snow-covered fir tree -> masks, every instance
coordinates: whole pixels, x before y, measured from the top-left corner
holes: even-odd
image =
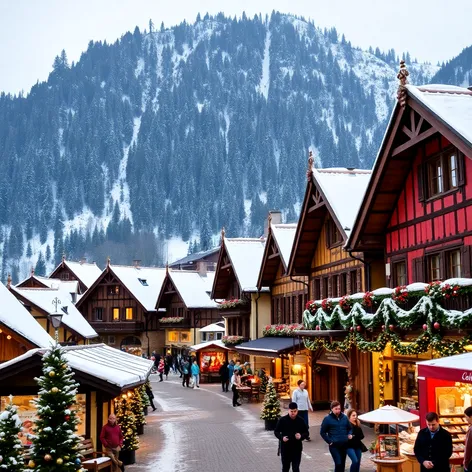
[[[17,412],[18,407],[14,405],[12,401],[12,397],[10,397],[10,402],[6,405],[5,409],[0,415],[0,472],[22,472],[25,470],[24,466],[24,462],[22,454],[22,445],[19,437],[22,427],[22,423]]]

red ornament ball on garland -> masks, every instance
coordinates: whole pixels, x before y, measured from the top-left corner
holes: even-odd
[[[441,325],[440,324],[439,322],[435,322],[433,326],[434,326],[434,329],[439,330]]]
[[[384,325],[383,324],[381,328],[383,332],[384,331],[385,331],[386,326]]]
[[[352,333],[354,330],[354,329],[351,325],[350,330]]]
[[[359,333],[362,329],[363,328],[359,325],[357,325],[356,329]]]
[[[316,327],[316,330],[320,330],[320,326],[318,324]]]
[[[395,327],[393,324],[390,324],[389,327],[389,329],[393,331]]]
[[[427,324],[423,324],[423,330],[426,331],[427,331],[428,327]]]
[[[70,420],[70,416],[68,415],[65,416],[65,421],[69,421]]]

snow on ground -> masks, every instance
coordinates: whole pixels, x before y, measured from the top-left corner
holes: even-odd
[[[271,35],[271,31],[267,30],[265,41],[264,55],[262,63],[262,74],[258,90],[265,98],[267,101],[269,92],[270,80],[270,53]]]

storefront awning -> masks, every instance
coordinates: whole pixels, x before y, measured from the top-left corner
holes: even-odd
[[[108,346],[104,344],[95,344],[93,345],[69,346],[63,347],[65,357],[75,374],[75,378],[79,383],[94,387],[115,396],[119,394],[124,390],[143,384],[147,379],[153,366],[153,362]],[[47,349],[32,349],[24,354],[4,363],[0,364],[0,385],[4,386],[14,384],[14,377],[23,372],[41,368],[41,360]],[[31,379],[35,376],[40,375],[40,372],[34,372]],[[2,388],[0,387],[0,394],[7,394],[1,392]]]
[[[418,370],[418,377],[431,378],[439,378],[456,382],[463,382],[472,383],[472,353],[466,353],[448,357],[428,360],[426,361],[417,362]]]
[[[302,342],[299,338],[287,337],[264,337],[255,340],[243,343],[235,347],[237,351],[243,354],[261,356],[265,357],[276,358],[285,353],[300,349]]]

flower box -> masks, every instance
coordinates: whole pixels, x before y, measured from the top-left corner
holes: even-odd
[[[183,322],[183,320],[186,318],[182,317],[164,317],[159,320],[159,322],[162,324],[177,324]]]
[[[248,303],[249,302],[243,299],[237,299],[233,298],[235,299],[222,300],[221,302],[217,302],[218,306],[217,307],[218,309],[223,310],[235,308],[247,305]]]
[[[247,340],[245,337],[241,336],[223,336],[222,340],[221,340],[224,345],[225,343],[225,346],[233,346],[238,345],[246,341]]]

